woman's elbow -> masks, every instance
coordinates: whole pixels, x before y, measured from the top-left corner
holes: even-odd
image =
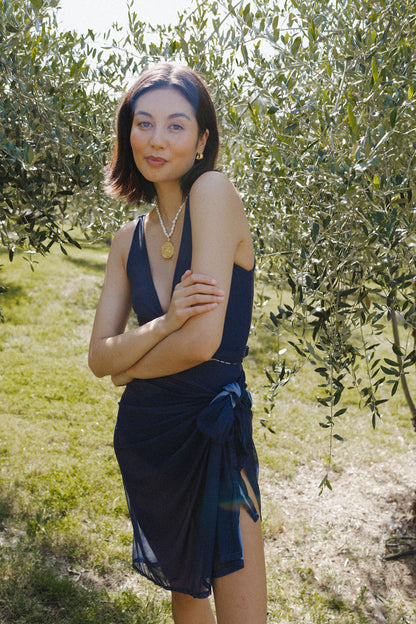
[[[216,352],[220,346],[221,340],[213,336],[208,339],[204,340],[196,340],[192,347],[192,355],[201,363],[211,360],[213,356]]]
[[[93,374],[97,377],[100,378],[104,377],[107,373],[104,371],[101,361],[100,363],[100,358],[96,355],[92,349],[90,349],[88,356],[88,365]]]

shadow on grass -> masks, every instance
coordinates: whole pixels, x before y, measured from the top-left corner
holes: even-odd
[[[68,564],[68,552],[61,553],[50,544],[45,549],[45,544],[40,545],[28,535],[21,517],[13,508],[12,498],[0,493],[0,624],[84,624],[160,624],[166,621],[169,610],[167,603],[158,598],[145,595],[139,596],[130,589],[107,591],[104,585],[112,580],[103,578],[82,569],[82,559],[73,565],[81,571],[73,570]]]
[[[10,312],[10,308],[15,304],[19,304],[28,292],[23,287],[5,282],[0,273],[0,330],[1,328],[1,321],[6,322],[10,322],[11,313]]]
[[[332,621],[365,624],[372,622],[390,624],[409,623],[414,621],[412,617],[415,591],[413,583],[405,589],[400,584],[400,595],[406,594],[407,601],[393,602],[389,597],[390,582],[383,575],[375,574],[369,565],[368,573],[359,595],[353,598],[352,596],[344,597],[344,590],[338,591],[319,580],[312,569],[304,570],[298,569],[302,583],[301,600],[304,605],[307,605],[312,613],[318,605],[322,611],[317,622],[327,622]],[[346,619],[339,620],[340,616]]]
[[[416,594],[416,490],[413,497],[410,501],[406,498],[397,501],[397,506],[401,513],[401,517],[399,522],[395,527],[395,531],[394,536],[398,537],[398,543],[397,548],[385,553],[387,556],[393,554],[399,555],[396,560],[386,561],[386,566],[396,566],[396,568],[402,568],[404,572],[401,576],[405,577],[407,581],[402,587],[402,591],[405,591],[409,598],[413,601]]]
[[[106,266],[106,262],[97,262],[83,258],[77,258],[73,257],[69,256],[65,256],[64,260],[71,263],[81,268],[90,270],[95,271],[100,273],[104,273]]]
[[[8,497],[2,494],[0,496],[0,532],[5,530],[7,520],[12,516],[13,510],[13,504],[11,496]]]
[[[90,580],[83,582],[81,575],[74,573],[72,577],[58,572],[49,561],[37,557],[35,553],[21,544],[17,547],[3,549],[0,558],[3,578],[0,588],[0,621],[5,624],[77,624],[159,624],[165,620],[160,603],[140,598],[130,590],[121,591],[111,596],[106,590]]]
[[[3,277],[0,272],[0,303],[4,303],[8,301],[15,301],[18,303],[21,298],[26,294],[26,290],[19,285],[7,282],[7,280],[3,280]]]

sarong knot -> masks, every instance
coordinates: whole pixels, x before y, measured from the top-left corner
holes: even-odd
[[[238,406],[244,397],[248,402],[248,406],[251,406],[251,398],[249,393],[246,389],[242,389],[241,385],[237,382],[232,382],[224,387],[211,401],[208,406],[199,413],[197,421],[198,429],[217,443],[221,444],[232,439],[235,416],[239,411]]]

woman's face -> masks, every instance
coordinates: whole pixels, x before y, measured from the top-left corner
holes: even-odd
[[[134,116],[130,136],[130,140],[135,164],[144,177],[156,185],[175,181],[179,183],[184,174],[188,172],[193,166],[197,152],[203,152],[208,136],[207,130],[200,139],[197,121],[192,106],[184,96],[175,88],[159,88],[148,91],[139,97],[135,105]]]

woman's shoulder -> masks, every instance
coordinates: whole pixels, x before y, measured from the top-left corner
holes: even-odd
[[[205,172],[198,177],[192,186],[190,195],[194,195],[207,190],[212,194],[218,195],[225,192],[238,194],[233,184],[226,175],[219,171],[212,170]]]
[[[123,260],[126,261],[137,225],[139,219],[135,219],[124,224],[115,234],[112,241],[110,251],[112,255],[120,255]]]
[[[189,196],[190,198],[190,204],[199,205],[205,209],[208,207],[212,210],[217,210],[223,214],[228,213],[235,214],[244,212],[243,205],[240,196],[235,187],[228,177],[221,172],[215,171],[208,171],[199,176],[192,186]]]
[[[113,242],[118,242],[116,243],[124,242],[127,240],[132,238],[138,223],[138,220],[143,217],[139,217],[135,219],[130,221],[129,221],[122,225],[118,231],[114,234]]]

